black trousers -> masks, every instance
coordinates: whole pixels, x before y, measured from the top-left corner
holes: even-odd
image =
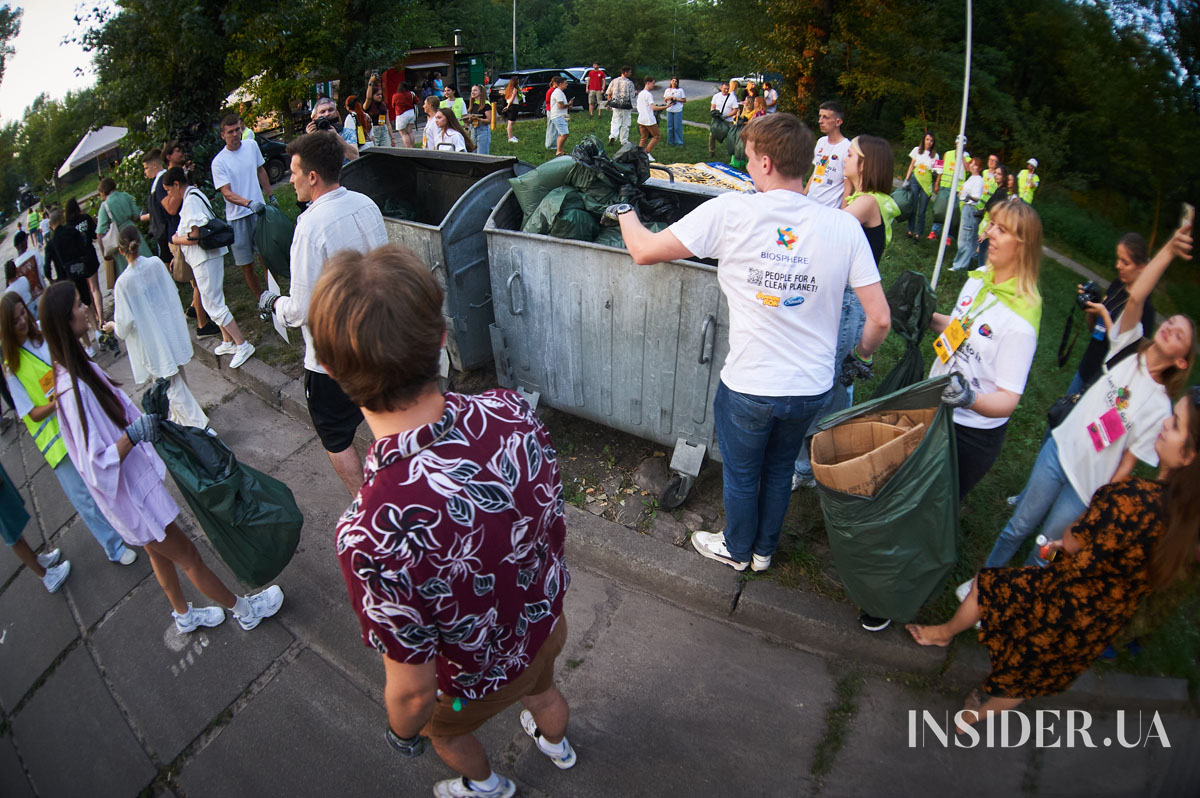
[[[1000,453],[1005,437],[1008,422],[994,429],[978,429],[955,424],[956,443],[958,464],[959,494],[960,501],[979,483],[988,472]]]

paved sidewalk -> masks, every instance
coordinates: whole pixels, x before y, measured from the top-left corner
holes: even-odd
[[[0,437],[0,460],[37,516],[25,532],[32,545],[60,545],[74,568],[61,593],[51,596],[5,552],[0,560],[0,796],[23,796],[362,796],[427,796],[434,781],[452,776],[432,752],[417,761],[399,758],[383,742],[382,670],[378,655],[362,645],[333,551],[332,526],[349,499],[310,429],[199,362],[188,366],[189,381],[210,413],[213,425],[244,462],[279,477],[292,487],[307,519],[300,547],[278,582],[288,596],[279,616],[246,633],[229,619],[222,626],[180,637],[144,555],[130,568],[110,564],[64,500],[56,482],[22,429]],[[560,772],[535,751],[512,709],[481,730],[495,768],[516,780],[523,796],[670,796],[925,795],[956,791],[971,783],[971,795],[1195,795],[1200,783],[1193,756],[1200,744],[1200,721],[1163,713],[1170,745],[1131,749],[942,748],[928,731],[924,747],[909,748],[909,711],[929,709],[940,717],[960,707],[961,693],[906,686],[903,676],[802,650],[720,616],[685,609],[605,575],[586,555],[581,530],[629,541],[636,533],[592,516],[572,512],[567,550],[573,578],[566,603],[570,641],[559,662],[562,687],[573,707],[569,735],[580,757],[573,771]],[[180,521],[201,545],[206,561],[234,584],[185,511]],[[1114,727],[1112,714],[1094,719],[1096,743]],[[131,389],[126,360],[105,366]]]

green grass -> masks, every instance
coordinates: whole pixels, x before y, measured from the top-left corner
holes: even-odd
[[[827,710],[825,732],[815,748],[810,770],[816,782],[818,793],[824,779],[831,771],[837,755],[843,745],[847,731],[857,711],[858,698],[864,683],[862,676],[852,672],[841,676],[834,685],[834,704]]]
[[[42,206],[47,207],[54,205],[64,207],[67,200],[73,197],[79,200],[83,197],[96,191],[101,177],[96,174],[90,174],[78,182],[60,187],[57,191],[49,192],[42,197]]]

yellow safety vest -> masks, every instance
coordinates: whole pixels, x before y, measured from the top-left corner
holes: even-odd
[[[1028,169],[1024,169],[1019,173],[1017,182],[1018,186],[1018,193],[1021,199],[1027,203],[1032,204],[1034,193],[1040,182],[1040,176],[1035,173],[1029,173]]]
[[[50,401],[45,394],[54,388],[54,374],[53,367],[22,347],[19,352],[19,367],[15,375],[26,391],[35,407],[47,405]],[[51,414],[40,422],[33,421],[28,413],[24,416],[23,420],[37,447],[51,467],[56,467],[68,453],[62,440],[56,412]]]

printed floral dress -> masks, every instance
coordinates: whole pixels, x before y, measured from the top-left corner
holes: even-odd
[[[1095,495],[1089,509],[1071,531],[1083,548],[1073,557],[1061,555],[1045,568],[1036,567],[982,569],[976,580],[982,627],[980,639],[990,652],[992,670],[983,688],[989,695],[1020,698],[1060,693],[1087,669],[1130,620],[1142,598],[1149,594],[1149,565],[1155,543],[1166,527],[1162,483],[1133,478],[1102,487]]]

